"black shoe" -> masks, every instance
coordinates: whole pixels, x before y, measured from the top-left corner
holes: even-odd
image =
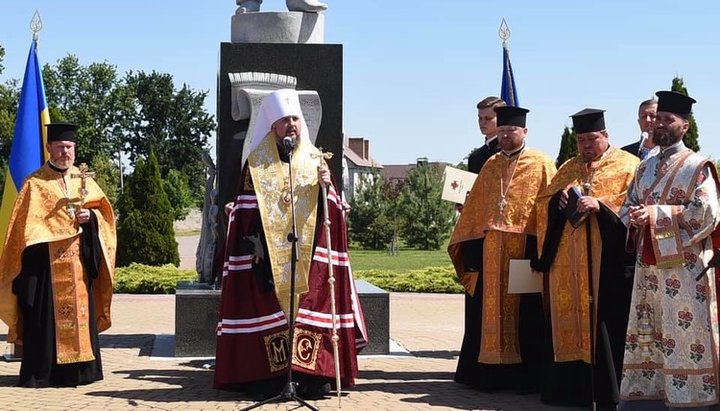
[[[329,383],[319,385],[313,384],[306,385],[302,384],[298,389],[297,395],[301,398],[307,400],[319,400],[325,398],[329,393],[331,388]]]

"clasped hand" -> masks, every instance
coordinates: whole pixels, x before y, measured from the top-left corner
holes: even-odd
[[[648,224],[649,220],[649,215],[647,209],[643,204],[638,206],[629,206],[629,212],[630,222],[632,225],[640,227]]]
[[[90,221],[90,210],[85,208],[82,208],[77,211],[75,215],[77,220],[79,224],[84,224]]]
[[[579,198],[577,205],[578,210],[580,213],[591,212],[597,212],[600,210],[599,201],[595,197],[589,196],[583,196]],[[562,191],[559,202],[558,207],[559,210],[563,210],[567,205],[569,197],[566,191]]]
[[[331,184],[331,175],[329,170],[327,166],[318,166],[318,181],[322,184],[327,187]]]

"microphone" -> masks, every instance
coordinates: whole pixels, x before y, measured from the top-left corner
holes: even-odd
[[[284,147],[288,153],[292,151],[295,148],[296,144],[296,140],[290,137],[291,136],[287,136],[283,138],[282,142]]]

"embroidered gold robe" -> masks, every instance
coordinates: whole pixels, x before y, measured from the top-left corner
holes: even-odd
[[[20,272],[23,252],[31,246],[47,242],[50,253],[50,267],[55,315],[57,362],[61,364],[94,360],[94,356],[90,346],[89,321],[95,322],[99,331],[107,330],[111,324],[110,308],[112,293],[116,246],[115,219],[110,203],[98,185],[90,178],[86,179],[87,196],[84,207],[91,209],[97,219],[102,256],[98,278],[94,280],[94,296],[87,295],[83,267],[79,259],[81,228],[70,214],[67,207],[70,202],[79,207],[81,182],[79,177],[66,178],[68,185],[66,192],[62,187],[60,174],[52,170],[47,163],[28,177],[18,195],[11,217],[5,246],[0,262],[0,319],[9,326],[8,341],[22,346],[21,318],[16,297],[12,290],[12,282]],[[89,318],[88,298],[94,299],[95,318]],[[67,171],[72,175],[80,173],[76,166]]]
[[[332,341],[332,306],[336,311],[341,387],[352,386],[357,375],[357,352],[367,344],[366,328],[350,266],[343,203],[332,185],[328,188],[326,203],[320,200],[317,167],[322,164],[322,153],[306,138],[301,138],[294,151],[291,163],[294,185],[297,232],[300,255],[296,272],[296,313],[289,313],[291,269],[291,243],[286,239],[291,227],[291,204],[289,199],[288,163],[281,161],[274,135],[271,131],[250,155],[241,175],[242,183],[230,215],[222,275],[222,288],[217,335],[214,387],[221,389],[259,391],[270,386],[274,378],[286,377],[288,357],[292,355],[293,372],[303,375],[302,380],[335,381],[335,372]],[[334,274],[335,300],[331,298],[328,277],[331,262]],[[328,235],[317,215],[323,216],[326,209],[332,233]],[[293,341],[288,342],[289,314],[295,314]]]
[[[617,400],[615,393],[621,370],[623,342],[630,301],[632,255],[625,251],[624,240],[627,231],[617,215],[639,160],[634,155],[610,146],[601,157],[588,165],[578,156],[564,163],[549,186],[536,201],[538,220],[538,244],[542,246],[541,256],[536,269],[547,273],[545,280],[545,298],[550,319],[545,344],[544,375],[541,394],[542,400],[549,403],[581,406],[590,404],[591,399],[604,406],[614,404]],[[572,186],[580,187],[598,200],[600,210],[592,213],[575,230],[558,206],[562,191]],[[590,275],[592,279],[593,307],[593,329],[590,320],[589,279]]]
[[[509,259],[524,258],[526,237],[535,234],[535,222],[534,205],[536,195],[550,182],[556,170],[553,161],[538,150],[526,148],[519,154],[510,158],[501,153],[494,155],[483,167],[471,190],[450,241],[448,251],[460,281],[470,295],[474,295],[476,281],[482,281],[483,292],[482,313],[482,330],[478,362],[492,364],[512,364],[521,362],[518,337],[518,308],[519,296],[507,294]],[[482,272],[468,272],[463,262],[463,243],[477,239],[484,239]],[[501,210],[499,206],[502,191],[506,191],[505,198],[507,205]],[[501,188],[504,173],[504,184]]]
[[[555,361],[560,362],[579,360],[590,363],[590,322],[589,318],[587,241],[585,224],[575,229],[570,224],[566,224],[558,248],[556,257],[550,268],[548,277],[550,310],[552,321],[552,338]],[[599,160],[594,162],[590,171],[579,155],[571,159],[560,167],[554,179],[538,198],[537,202],[538,228],[538,244],[543,244],[548,228],[548,209],[551,197],[561,190],[566,190],[572,186],[582,187],[586,182],[590,184],[590,195],[597,198],[600,203],[616,214],[622,204],[639,160],[635,157],[615,147],[610,147]],[[591,214],[592,270],[596,302],[599,288],[600,264],[603,243],[598,225],[597,216]]]

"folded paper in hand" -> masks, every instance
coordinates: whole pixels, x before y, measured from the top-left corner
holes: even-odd
[[[568,221],[574,228],[578,228],[583,222],[589,213],[585,212],[581,213],[578,209],[578,203],[579,199],[583,196],[580,188],[576,186],[572,186],[567,190],[568,196],[568,201],[566,206],[563,211]]]
[[[542,292],[542,274],[531,271],[530,260],[526,259],[510,259],[508,285],[508,294],[514,294],[537,293]]]
[[[471,189],[477,177],[477,174],[449,166],[446,166],[443,176],[443,188],[441,198],[459,204],[464,204],[467,194]]]

